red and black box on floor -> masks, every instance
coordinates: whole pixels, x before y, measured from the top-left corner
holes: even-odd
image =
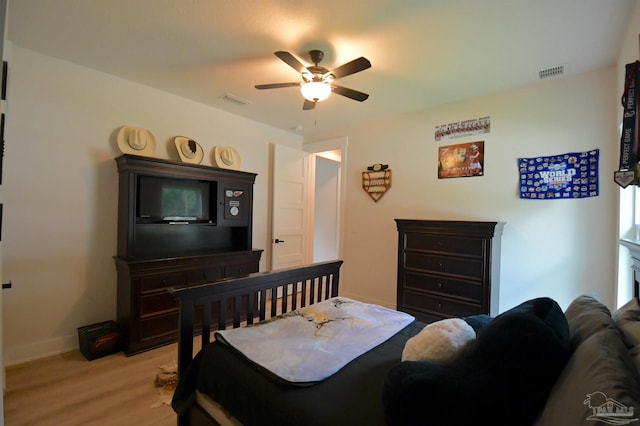
[[[106,321],[85,326],[78,328],[79,347],[80,351],[89,361],[115,353],[121,350],[122,341],[120,332],[118,330],[117,324],[113,321]]]

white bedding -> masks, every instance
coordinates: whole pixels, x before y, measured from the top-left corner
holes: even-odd
[[[253,362],[263,367],[284,380],[295,383],[307,383],[321,381],[335,373],[351,361],[371,349],[387,340],[413,321],[414,317],[405,313],[388,309],[378,305],[364,303],[342,297],[336,297],[313,305],[293,311],[268,321],[246,327],[216,332],[216,339],[233,347]]]

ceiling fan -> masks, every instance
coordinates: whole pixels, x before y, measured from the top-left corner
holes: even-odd
[[[310,110],[314,108],[317,102],[323,101],[329,96],[332,91],[343,96],[362,102],[370,96],[365,93],[333,84],[334,80],[362,71],[371,67],[370,61],[363,57],[351,61],[331,70],[318,65],[322,60],[324,56],[323,52],[319,50],[312,50],[308,52],[311,60],[315,65],[306,67],[289,52],[281,51],[273,52],[276,56],[300,73],[302,78],[302,82],[263,84],[254,86],[260,90],[299,86],[305,99],[303,106],[303,110]]]

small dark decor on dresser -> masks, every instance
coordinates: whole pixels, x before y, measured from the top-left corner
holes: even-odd
[[[261,250],[252,250],[253,186],[256,174],[244,172],[125,154],[116,159],[119,175],[118,242],[116,265],[118,273],[117,314],[118,324],[123,334],[125,352],[129,355],[176,341],[178,328],[178,304],[167,288],[195,285],[258,272]],[[218,318],[219,308],[211,316]]]
[[[560,307],[554,300],[547,298],[537,298],[526,302],[496,317],[479,331],[475,340],[465,348],[457,358],[448,363],[424,361],[405,361],[390,370],[385,381],[382,395],[385,406],[385,415],[389,425],[473,425],[480,419],[485,423],[495,425],[532,425],[542,409],[557,378],[565,366],[570,356],[569,329],[567,321]]]

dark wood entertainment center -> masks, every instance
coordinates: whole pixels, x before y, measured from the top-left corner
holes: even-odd
[[[125,354],[131,355],[177,341],[178,333],[178,303],[167,290],[172,287],[190,286],[258,272],[262,250],[252,250],[253,188],[257,174],[126,154],[115,158],[119,175],[118,222],[117,254],[115,258],[118,278],[117,303],[117,321],[123,336]]]

